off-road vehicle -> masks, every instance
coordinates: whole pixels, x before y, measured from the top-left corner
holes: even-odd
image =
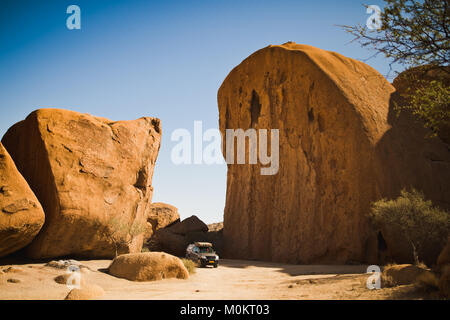
[[[207,242],[196,242],[187,246],[186,253],[186,258],[191,260],[197,263],[200,267],[204,267],[211,264],[214,268],[217,268],[219,261],[219,257],[214,250],[212,244]]]

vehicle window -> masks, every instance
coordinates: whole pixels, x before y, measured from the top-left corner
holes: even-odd
[[[200,250],[201,253],[211,253],[212,251],[213,250],[209,247],[201,247]]]
[[[200,249],[198,247],[194,247],[193,250],[193,252],[198,253],[200,252]]]

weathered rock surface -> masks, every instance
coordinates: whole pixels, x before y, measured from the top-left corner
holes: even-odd
[[[410,113],[403,111],[398,116],[392,108],[392,102],[388,122],[392,127],[383,137],[377,147],[377,153],[383,164],[383,178],[384,184],[381,188],[388,197],[402,188],[409,188],[413,187],[425,193],[427,199],[431,199],[435,205],[448,210],[450,202],[449,182],[450,176],[450,155],[448,147],[442,141],[449,137],[447,129],[443,129],[441,138],[429,138],[431,131],[424,128],[424,124]],[[420,67],[410,69],[403,72],[394,79],[393,84],[396,90],[391,97],[391,101],[400,106],[407,104],[404,94],[417,88],[417,81],[423,80],[430,81],[441,78],[443,71],[435,70],[430,70],[424,73]],[[383,238],[386,243],[386,247],[383,253],[385,262],[410,263],[414,262],[412,245],[396,230],[386,224],[381,230]],[[421,260],[430,266],[434,265],[445,243],[429,240],[418,253]],[[447,73],[447,84],[450,85],[450,79]]]
[[[415,67],[408,69],[401,73],[394,79],[393,84],[400,96],[397,102],[400,104],[404,104],[408,103],[408,94],[414,93],[415,91],[431,81],[437,81],[441,82],[448,87],[450,86],[450,66],[437,68],[433,68],[430,66],[421,66],[419,67]],[[439,138],[450,145],[450,125],[447,121],[447,125],[443,122],[438,133]]]
[[[85,284],[87,285],[83,285],[79,288],[72,289],[65,298],[65,300],[90,300],[94,299],[99,298],[105,294],[105,291],[100,286],[93,284]]]
[[[175,223],[180,221],[180,217],[177,208],[169,204],[159,202],[157,203],[152,203],[149,210],[147,217],[148,228],[144,238],[147,240],[158,230],[169,226]]]
[[[168,278],[188,279],[189,274],[183,263],[179,258],[163,252],[147,252],[145,253],[137,253],[120,255],[114,259],[109,268],[109,273],[114,276],[127,279],[133,281],[149,281],[160,280]]]
[[[24,247],[30,243],[38,233],[44,223],[45,216],[41,205],[23,177],[19,172],[10,156],[2,144],[0,142],[0,257],[3,257]]]
[[[194,215],[192,216],[187,218],[182,221],[177,223],[173,225],[168,228],[172,233],[183,235],[194,232],[207,232],[208,230],[208,226],[196,216]]]
[[[221,253],[223,248],[222,231],[220,230],[208,232],[208,226],[196,216],[191,216],[168,227],[157,230],[148,243],[149,249],[152,251],[163,251],[178,256],[184,256],[188,245],[196,241],[211,242],[217,252]]]
[[[171,232],[169,229],[159,229],[149,241],[149,249],[152,251],[161,251],[180,257],[184,256],[186,252],[186,249],[189,243],[185,236]]]
[[[113,257],[115,252],[114,246],[108,235],[113,228],[109,222],[116,217],[125,225],[144,224],[153,189],[151,183],[154,166],[160,146],[161,129],[159,119],[146,117],[131,121],[114,121],[85,114],[60,109],[41,109],[31,113],[25,120],[18,123],[9,129],[2,141],[44,208],[46,219],[44,226],[39,234],[27,249],[28,255],[33,258],[46,258],[71,255],[86,257]],[[119,248],[119,252],[136,252],[141,250],[143,239],[143,233],[130,239],[130,235],[126,234],[122,238],[126,240]]]
[[[294,263],[340,263],[366,260],[368,241],[373,234],[366,217],[371,202],[384,197],[395,198],[402,188],[414,187],[438,205],[447,205],[450,198],[450,155],[447,147],[439,139],[426,140],[423,127],[408,119],[397,119],[392,104],[395,88],[381,75],[368,65],[333,52],[324,51],[310,46],[289,43],[279,46],[269,46],[254,53],[230,72],[218,92],[220,128],[225,138],[225,129],[279,129],[279,169],[276,175],[261,175],[261,164],[228,164],[227,192],[224,216],[224,235],[227,257],[257,259]]]

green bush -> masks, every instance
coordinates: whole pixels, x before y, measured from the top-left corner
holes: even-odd
[[[424,121],[425,126],[431,129],[433,134],[430,136],[438,136],[447,143],[450,143],[450,87],[445,84],[443,80],[415,80],[414,84],[417,88],[410,88],[403,95],[407,102],[406,105],[400,107],[396,106],[396,110],[408,110],[414,115]]]
[[[196,267],[197,267],[196,263],[189,259],[181,258],[183,259],[181,259],[183,263],[187,270],[188,270],[189,274],[192,274],[196,272]]]
[[[419,258],[418,254],[426,243],[430,241],[440,243],[445,246],[450,228],[450,216],[448,212],[433,206],[431,201],[425,200],[423,194],[414,189],[410,192],[402,190],[400,196],[394,200],[389,200],[383,199],[373,203],[369,216],[372,223],[376,228],[381,229],[383,225],[388,225],[402,235],[412,246],[415,263],[419,265]]]

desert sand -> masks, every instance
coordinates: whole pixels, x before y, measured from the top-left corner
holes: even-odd
[[[372,290],[366,289],[366,281],[369,275],[365,273],[367,266],[363,265],[296,265],[240,260],[222,260],[218,268],[199,268],[186,280],[174,279],[146,282],[135,282],[117,278],[105,273],[105,269],[110,265],[111,260],[79,261],[91,270],[81,273],[82,282],[100,286],[106,293],[98,299],[123,299],[150,300],[183,299],[191,300],[214,299],[367,299],[420,299],[424,296],[412,286],[402,286]],[[59,300],[64,299],[70,290],[65,284],[58,284],[53,278],[65,274],[65,270],[57,269],[47,266],[43,263],[21,263],[4,259],[0,264],[0,299],[42,299]]]

